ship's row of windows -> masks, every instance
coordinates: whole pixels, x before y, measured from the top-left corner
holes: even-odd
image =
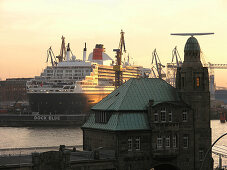
[[[76,72],[74,73],[79,72],[91,72],[91,69],[82,69],[78,70],[56,70],[57,73],[61,73],[66,72],[64,73],[69,73]],[[46,70],[47,73],[52,73],[55,71],[51,70]]]
[[[172,112],[167,113],[166,110],[161,110],[160,113],[156,112],[154,114],[154,122],[164,122],[162,123],[167,122],[172,122],[173,120]],[[183,111],[182,116],[182,120],[183,122],[187,122],[188,120],[188,116],[186,111]]]
[[[27,90],[30,92],[47,92],[45,93],[52,92],[72,92],[75,90],[64,89],[60,89],[62,90]]]
[[[62,101],[59,101],[58,104],[62,105],[60,104],[73,104],[71,105],[76,104],[82,104],[82,102],[80,101],[73,101],[70,103],[68,101],[64,102]],[[47,106],[48,102],[46,101],[47,102],[40,101],[42,102],[38,103],[38,105],[41,104],[46,104]],[[35,103],[30,103],[33,104]],[[50,102],[50,104],[51,104],[51,103]]]
[[[73,73],[75,74],[69,73],[62,74],[56,73],[58,74],[46,74],[46,76],[78,76],[91,75],[88,73]]]
[[[53,77],[57,79],[58,78],[59,79],[66,78],[70,79],[81,80],[85,78],[86,77],[77,77],[73,76],[75,77],[71,76],[67,76],[69,77],[63,76],[55,76]],[[47,77],[49,76],[45,77],[48,79],[49,78],[50,80],[51,76]]]

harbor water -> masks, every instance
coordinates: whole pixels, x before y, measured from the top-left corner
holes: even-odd
[[[22,151],[27,150],[27,153],[37,151],[43,151],[48,150],[57,149],[59,145],[64,145],[72,147],[76,146],[81,148],[83,142],[82,131],[79,127],[65,127],[67,128],[59,127],[17,127],[19,128],[13,127],[0,127],[0,156],[12,154],[18,154],[19,151],[20,155]],[[218,137],[227,132],[227,123],[222,123],[218,120],[211,120],[212,134],[212,142],[214,142]],[[217,146],[227,146],[227,136],[226,136],[216,143]],[[218,161],[219,157],[213,154],[214,163],[215,167],[218,165]],[[222,158],[223,165],[227,165],[227,158]]]

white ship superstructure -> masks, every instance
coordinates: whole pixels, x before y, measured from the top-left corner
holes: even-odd
[[[83,52],[83,60],[79,60],[74,56],[72,54],[68,44],[65,58],[65,60],[63,56],[57,56],[60,62],[53,62],[53,59],[51,57],[52,66],[47,66],[41,74],[40,76],[37,76],[33,79],[27,82],[27,91],[29,98],[30,105],[33,112],[38,112],[41,114],[80,114],[85,113],[89,111],[90,107],[99,101],[114,90],[115,72],[113,69],[113,62],[112,58],[105,53],[105,50],[101,44],[97,44],[93,52],[89,54],[87,61],[86,58],[86,45]],[[123,83],[131,78],[140,77],[144,75],[144,70],[145,72],[149,71],[137,66],[131,66],[129,64],[123,66],[122,70],[123,78]],[[61,50],[63,55],[64,51]],[[64,45],[64,42],[61,43]]]

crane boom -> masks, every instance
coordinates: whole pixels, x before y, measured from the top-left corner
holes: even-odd
[[[206,67],[213,69],[227,69],[227,64],[213,64],[209,62],[207,63],[209,64],[205,64],[205,68]]]

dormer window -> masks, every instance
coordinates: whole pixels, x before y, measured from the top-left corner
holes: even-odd
[[[109,112],[102,111],[100,112],[96,112],[95,115],[95,121],[98,123],[107,123],[111,115]]]
[[[106,112],[101,112],[100,115],[100,122],[103,123],[107,122],[107,116]]]

